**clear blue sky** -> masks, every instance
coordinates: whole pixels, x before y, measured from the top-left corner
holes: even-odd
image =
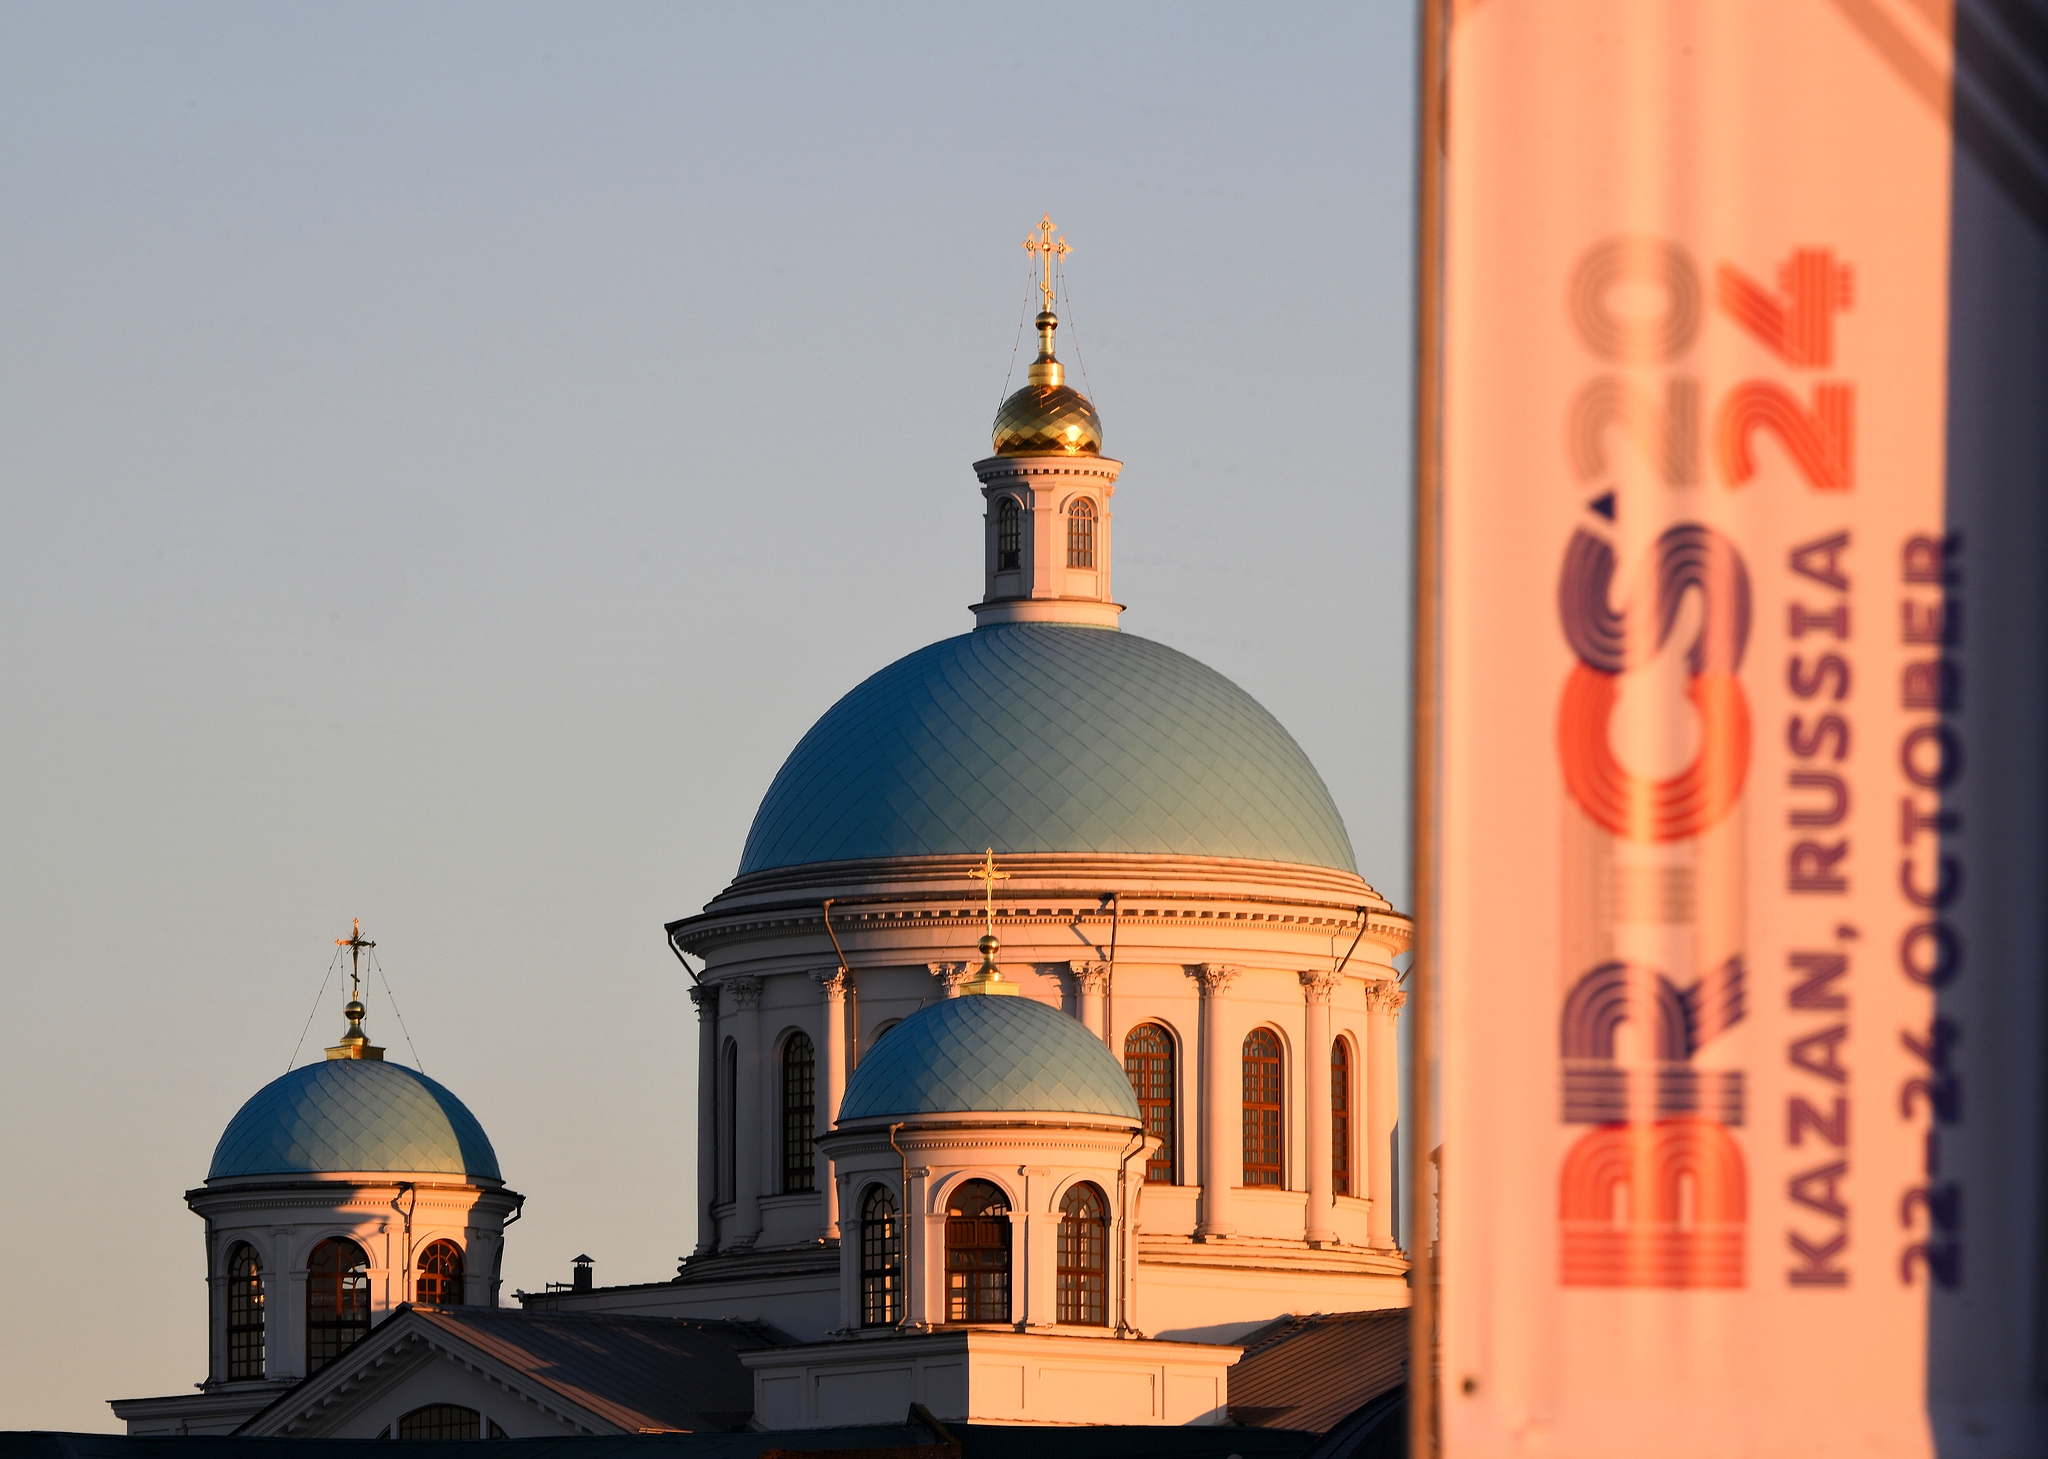
[[[472,1104],[530,1206],[509,1240],[506,1286],[539,1287],[588,1249],[602,1282],[663,1279],[692,1243],[693,1020],[660,924],[698,908],[731,877],[756,801],[802,730],[849,686],[909,649],[968,628],[982,563],[975,479],[1025,303],[1024,232],[1049,209],[1071,242],[1072,328],[1121,478],[1116,538],[1125,627],[1193,653],[1249,688],[1297,735],[1335,791],[1369,881],[1405,899],[1411,25],[1405,3],[1281,6],[11,5],[0,11],[0,828],[8,1056],[0,1065],[12,1263],[0,1343],[0,1428],[112,1428],[106,1397],[178,1392],[205,1374],[202,1228],[181,1204],[238,1103],[285,1068],[349,916],[375,935],[424,1067]],[[406,1053],[380,986],[371,1028]],[[332,985],[306,1047],[340,1031]]]

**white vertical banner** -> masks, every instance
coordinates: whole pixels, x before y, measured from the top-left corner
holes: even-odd
[[[1931,1295],[1963,1281],[1962,1200],[1942,1153],[1958,1034],[1936,1003],[1962,965],[1943,801],[1960,771],[1955,556],[1945,494],[1951,168],[1949,14],[1929,0],[1463,0],[1449,34],[1442,456],[1439,941],[1442,1024],[1441,1425],[1446,1456],[1926,1456]]]

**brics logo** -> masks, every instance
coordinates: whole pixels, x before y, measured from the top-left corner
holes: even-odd
[[[1732,1288],[1744,1285],[1746,1178],[1741,1152],[1723,1125],[1710,1119],[1683,1117],[1595,1128],[1576,1143],[1567,1156],[1561,1179],[1562,1283],[1567,1286],[1698,1288]]]

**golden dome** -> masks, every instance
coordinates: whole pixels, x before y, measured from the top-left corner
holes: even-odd
[[[997,455],[1057,454],[1100,455],[1102,430],[1096,412],[1086,397],[1062,384],[1050,387],[1028,386],[1014,393],[1000,408],[993,427],[993,445]]]
[[[1063,367],[1054,355],[1053,337],[1059,323],[1050,310],[1037,316],[1041,351],[1029,370],[1029,383],[1002,403],[993,426],[993,444],[997,455],[1057,454],[1100,455],[1102,441],[1100,420],[1090,400],[1063,383]]]

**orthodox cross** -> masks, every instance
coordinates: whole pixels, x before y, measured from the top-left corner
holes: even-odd
[[[1022,246],[1030,253],[1039,256],[1043,273],[1040,287],[1043,295],[1045,312],[1053,312],[1055,289],[1052,279],[1054,263],[1072,250],[1062,236],[1055,241],[1054,234],[1056,226],[1047,213],[1033,235],[1024,240]]]
[[[985,908],[988,935],[993,936],[993,890],[996,882],[1010,879],[1009,874],[996,871],[991,847],[985,852],[985,861],[982,867],[972,869],[968,874],[972,878],[984,881],[986,889]]]
[[[335,939],[336,947],[349,947],[351,955],[352,1000],[359,1001],[359,961],[362,950],[376,947],[374,941],[362,939],[360,933],[360,918],[354,918],[352,936],[347,939]]]

